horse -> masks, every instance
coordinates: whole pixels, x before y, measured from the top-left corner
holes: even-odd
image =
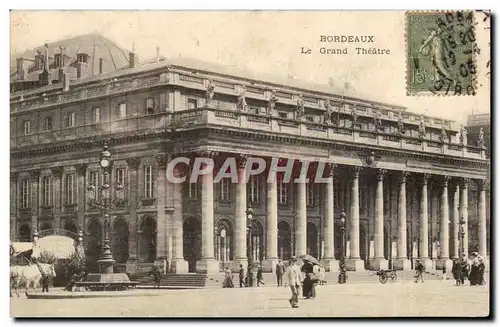
[[[24,282],[26,286],[25,294],[28,295],[28,290],[30,283],[35,291],[36,287],[39,283],[42,277],[42,273],[54,277],[56,276],[54,264],[37,263],[33,263],[27,266],[17,266],[15,265],[10,267],[10,271],[11,287],[13,284],[16,294],[19,298],[18,289],[20,282]],[[10,293],[11,298],[13,293]]]

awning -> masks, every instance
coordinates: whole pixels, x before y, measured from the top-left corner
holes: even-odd
[[[62,259],[69,258],[75,251],[75,242],[72,238],[64,236],[56,235],[51,235],[40,238],[37,243],[40,253],[47,252],[52,254],[58,259]]]
[[[15,255],[19,255],[21,253],[26,252],[33,249],[33,243],[31,242],[11,242],[10,246],[11,250],[11,256]]]

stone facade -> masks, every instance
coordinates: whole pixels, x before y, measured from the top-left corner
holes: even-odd
[[[102,213],[88,205],[87,187],[100,182],[99,153],[106,140],[112,154],[112,197],[116,198],[114,186],[119,182],[124,184],[124,201],[112,203],[111,242],[117,266],[132,271],[148,269],[155,261],[165,263],[170,272],[204,271],[214,272],[229,264],[235,267],[246,261],[248,253],[269,271],[273,269],[277,260],[307,252],[320,258],[330,270],[336,270],[344,249],[350,270],[387,268],[410,269],[414,259],[421,258],[430,269],[441,267],[460,254],[459,217],[466,219],[465,251],[477,251],[486,257],[489,252],[489,193],[486,182],[489,166],[484,149],[458,143],[458,129],[448,120],[418,116],[403,108],[330,94],[224,75],[172,64],[160,63],[121,70],[108,79],[103,76],[74,83],[65,91],[58,84],[11,94],[11,240],[29,240],[34,230],[57,228],[83,230],[90,259],[98,258],[103,235]],[[215,160],[217,170],[227,156],[240,161],[250,157],[302,160],[311,162],[309,173],[314,175],[318,165],[326,165],[327,184],[266,182],[266,172],[247,183],[213,182],[213,175],[202,176],[196,184],[173,184],[166,179],[166,166],[177,156],[209,156]],[[340,221],[342,212],[346,214],[346,231],[343,245]],[[245,106],[241,107],[241,85],[245,86]],[[249,206],[254,210],[251,223],[246,220]],[[175,172],[181,177],[189,173],[185,167]],[[209,98],[206,92],[211,82],[215,87]],[[444,128],[448,136],[446,140],[439,139]],[[426,126],[424,133],[418,128],[422,121]],[[298,164],[293,172],[301,171]]]

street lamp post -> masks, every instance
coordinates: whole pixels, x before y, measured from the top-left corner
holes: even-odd
[[[465,225],[466,221],[465,220],[462,216],[459,222],[460,226],[459,234],[461,242],[461,247],[462,257],[466,255],[465,250],[465,242],[464,244],[465,238]]]
[[[103,173],[103,184],[101,187],[101,196],[100,200],[96,200],[96,194],[97,190],[95,185],[92,184],[88,186],[87,190],[90,201],[90,205],[101,209],[103,213],[104,225],[104,237],[102,253],[100,258],[97,262],[99,265],[100,274],[113,274],[113,265],[115,261],[113,258],[110,245],[109,234],[110,217],[109,213],[111,209],[111,198],[109,180],[109,173],[111,166],[111,154],[108,149],[107,143],[106,142],[100,156],[100,166]],[[116,187],[117,203],[121,202],[123,195],[123,185],[117,183]]]
[[[251,235],[253,229],[252,220],[254,212],[252,208],[248,207],[246,211],[247,219],[247,285],[248,287],[252,287],[253,281],[252,270],[251,272],[253,260],[252,257]]]
[[[346,283],[346,271],[345,264],[346,242],[345,237],[346,229],[345,225],[346,221],[346,216],[345,212],[342,212],[340,222],[341,220],[341,228],[342,246],[342,250],[339,270],[338,283],[342,284]]]

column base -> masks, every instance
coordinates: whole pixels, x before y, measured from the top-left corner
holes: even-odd
[[[189,272],[188,263],[188,262],[183,259],[185,258],[174,258],[172,261],[171,265],[171,269],[170,271],[175,273],[178,274],[184,274]]]
[[[248,267],[248,262],[247,258],[237,258],[231,262],[231,271],[234,273],[239,273],[240,267],[240,265],[242,265],[246,275],[247,265]]]
[[[324,258],[320,263],[322,264],[325,269],[326,272],[338,272],[339,270],[339,262],[334,258]]]
[[[411,262],[410,260],[406,258],[401,258],[403,259],[395,259],[394,262],[394,269],[397,270],[411,270]]]
[[[384,258],[375,258],[371,260],[370,261],[370,269],[373,270],[387,270],[389,265],[387,260]]]
[[[276,273],[276,266],[279,260],[278,258],[265,258],[267,259],[263,260],[262,265],[263,272],[270,273]]]
[[[198,273],[215,274],[219,273],[219,262],[213,258],[204,258],[199,261],[196,262],[196,272]]]
[[[435,264],[436,270],[443,270],[445,267],[447,275],[449,273],[451,274],[452,269],[453,265],[453,261],[450,259],[438,259]]]
[[[347,271],[361,271],[365,270],[365,265],[364,261],[359,258],[351,258],[345,260],[346,268]]]
[[[136,273],[138,269],[138,264],[137,266],[138,260],[135,258],[129,258],[126,263],[126,272],[131,273]]]
[[[164,258],[159,257],[161,258],[157,258],[154,263],[159,267],[160,267],[163,274],[169,273],[170,271],[170,263],[167,259],[163,257]]]
[[[421,260],[420,261],[424,266],[426,271],[431,271],[433,268],[433,263],[432,259],[428,258],[415,258],[414,261],[414,267],[416,266],[415,264],[417,260]]]

